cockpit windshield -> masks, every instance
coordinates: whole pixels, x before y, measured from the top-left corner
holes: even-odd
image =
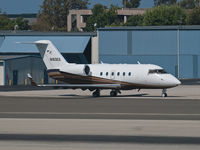
[[[157,73],[158,74],[167,74],[167,72],[163,69],[150,69],[149,72],[149,74],[153,74]]]

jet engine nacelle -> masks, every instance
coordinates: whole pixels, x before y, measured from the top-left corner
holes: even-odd
[[[87,75],[91,74],[90,73],[90,67],[87,65],[85,65],[84,68],[84,73]]]
[[[90,69],[89,65],[79,65],[75,64],[77,65],[69,65],[69,66],[62,69],[61,67],[60,71],[62,71],[67,72],[73,74],[84,75],[88,76],[86,75],[90,75]]]

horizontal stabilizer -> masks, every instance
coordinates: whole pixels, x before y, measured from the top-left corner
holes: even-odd
[[[45,43],[39,42],[41,43],[37,42],[15,42],[18,44],[43,44],[47,45],[49,43]]]
[[[34,86],[38,86],[34,80],[33,80],[31,75],[28,73],[27,76],[31,82],[31,85]]]

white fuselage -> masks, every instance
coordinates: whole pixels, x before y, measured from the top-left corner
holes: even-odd
[[[90,70],[89,76],[96,77],[102,79],[106,79],[118,82],[118,81],[137,85],[142,85],[139,87],[144,88],[167,88],[174,87],[180,84],[180,81],[172,75],[168,73],[164,72],[163,68],[160,67],[160,66],[148,64],[92,64],[88,65]],[[83,69],[85,65],[72,64],[68,64],[65,66],[63,66],[59,69],[64,72],[84,76],[82,77],[87,76],[83,70],[85,69]],[[159,70],[156,73],[155,70]]]
[[[63,81],[68,84],[62,85],[49,85],[52,86],[56,86],[56,87],[60,86],[68,88],[79,88],[83,89],[96,90],[92,95],[96,97],[100,96],[100,89],[111,89],[110,95],[115,96],[120,92],[119,90],[141,89],[143,88],[162,89],[162,96],[165,97],[167,96],[166,89],[177,86],[181,84],[179,80],[172,75],[168,73],[161,67],[156,65],[148,64],[92,64],[84,65],[68,63],[51,41],[47,40],[42,40],[29,43],[27,44],[34,44],[36,45],[45,64],[49,76],[57,80]]]

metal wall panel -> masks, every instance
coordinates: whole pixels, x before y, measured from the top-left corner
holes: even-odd
[[[0,84],[1,86],[4,85],[4,62],[2,61],[0,61]]]
[[[172,73],[173,75],[177,76],[177,59],[176,55],[165,55],[167,56],[159,55],[145,55],[129,56],[125,56],[107,55],[100,55],[100,60],[105,63],[110,63],[115,64],[119,63],[124,64],[124,63],[131,64],[136,64],[137,62],[138,61],[143,64],[154,64],[158,65],[162,67],[168,72]]]
[[[180,33],[180,49],[181,54],[187,54],[196,55],[200,55],[200,30],[181,30]]]
[[[181,55],[180,58],[180,77],[183,78],[194,78],[193,69],[193,56],[191,55]]]
[[[0,48],[5,38],[5,36],[0,36]]]
[[[99,31],[99,61],[102,61],[106,63],[136,63],[138,60],[142,63],[150,63],[159,65],[165,68],[168,72],[174,74],[172,75],[178,76],[178,71],[179,69],[179,78],[200,78],[200,73],[199,69],[200,63],[200,29],[176,29],[146,29],[148,30],[142,29],[143,30],[137,29],[121,29],[112,30],[108,29]],[[179,63],[180,65],[178,69],[178,54],[180,51],[180,59]]]
[[[29,85],[30,83],[30,82],[27,77],[27,73],[30,73],[35,81],[39,84],[41,84],[44,79],[44,73],[46,69],[43,62],[41,58],[33,57],[23,57],[25,58],[14,59],[6,60],[6,85],[9,85],[9,81],[10,79],[13,85],[13,71],[17,71],[18,73],[17,85],[24,85],[25,83],[25,78],[28,82]],[[55,83],[55,80],[48,78],[49,83]]]
[[[109,54],[122,55],[127,55],[127,35],[127,31],[101,31],[103,32],[99,32],[99,53],[100,55],[104,54],[109,55]]]
[[[199,69],[200,65],[200,56],[199,54],[197,60],[198,58],[198,72],[197,70],[198,77],[196,78],[200,78],[200,67]]]
[[[30,60],[29,62],[28,58],[23,58],[19,59],[11,59],[6,61],[6,85],[9,85],[9,82],[10,80],[13,85],[13,71],[17,71],[18,73],[18,83],[16,84],[20,85],[24,85],[25,74],[26,73],[30,72]]]
[[[151,31],[148,30],[148,31],[141,30],[143,31],[133,31],[132,34],[132,41],[133,45],[131,46],[133,47],[132,52],[133,55],[172,55],[177,54],[177,33],[174,29],[174,31],[157,30]]]

